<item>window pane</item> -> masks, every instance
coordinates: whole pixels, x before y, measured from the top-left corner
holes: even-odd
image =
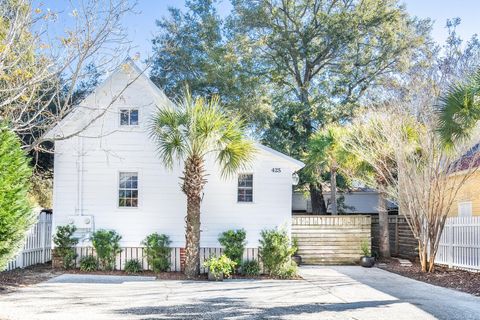
[[[121,110],[120,113],[120,124],[123,125],[128,125],[129,123],[129,110]]]
[[[131,201],[132,207],[138,207],[138,199],[132,199]]]
[[[130,125],[138,125],[138,110],[130,110]]]

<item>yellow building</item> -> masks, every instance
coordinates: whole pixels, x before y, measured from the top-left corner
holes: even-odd
[[[480,170],[478,170],[472,174],[472,175],[459,190],[451,207],[449,215],[452,216],[462,216],[466,217],[471,216],[480,216]],[[455,178],[463,178],[463,175],[459,175]]]

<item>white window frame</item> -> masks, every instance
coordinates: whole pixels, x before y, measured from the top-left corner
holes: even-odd
[[[240,173],[237,175],[236,184],[236,199],[237,203],[242,204],[251,204],[255,202],[255,175],[251,172],[242,172],[244,173]],[[245,189],[251,189],[252,191],[252,200],[250,201],[241,201],[238,199],[239,193],[240,188]],[[239,180],[241,175],[251,175],[252,177],[252,187],[240,187],[239,184]]]
[[[118,122],[120,127],[137,127],[140,125],[140,121],[141,117],[140,116],[140,112],[139,108],[127,107],[120,107],[118,113]],[[133,111],[137,111],[137,124],[130,124],[131,120],[131,112]],[[122,124],[122,112],[124,111],[128,111],[128,124]]]
[[[118,209],[125,210],[132,210],[139,209],[141,204],[140,197],[141,193],[140,182],[140,172],[137,170],[133,169],[131,170],[121,170],[117,172],[116,196],[115,198],[116,200],[116,206]],[[137,206],[121,206],[119,202],[120,202],[120,190],[125,190],[127,189],[132,190],[136,190],[137,192]],[[128,173],[132,174],[136,174],[137,178],[137,187],[136,189],[132,188],[120,188],[120,180],[121,174],[128,174]]]
[[[471,217],[472,215],[472,201],[462,201],[458,203],[458,217]],[[466,214],[462,211],[466,209],[467,210]]]

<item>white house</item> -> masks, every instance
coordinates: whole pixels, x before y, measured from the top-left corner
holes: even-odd
[[[172,103],[132,61],[127,61],[54,128],[45,137],[55,140],[54,181],[54,226],[75,223],[85,240],[92,231],[100,229],[113,229],[122,235],[122,247],[138,247],[145,236],[153,232],[168,234],[172,241],[172,247],[183,247],[185,242],[185,227],[186,199],[180,188],[181,163],[172,170],[167,170],[157,156],[155,144],[149,136],[149,123],[157,108]],[[225,180],[220,177],[219,171],[211,161],[207,161],[208,182],[205,188],[201,214],[201,247],[220,247],[217,238],[221,232],[234,228],[244,228],[247,233],[247,247],[258,247],[259,234],[262,229],[280,226],[290,227],[292,200],[292,175],[303,167],[303,163],[257,143],[257,152],[249,170],[239,173],[236,177]]]

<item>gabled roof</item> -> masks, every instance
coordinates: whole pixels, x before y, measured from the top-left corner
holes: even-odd
[[[76,116],[80,116],[83,107],[88,108],[87,102],[89,98],[96,95],[104,89],[117,74],[124,72],[126,72],[125,66],[127,66],[129,71],[133,72],[133,74],[135,81],[141,80],[145,83],[152,93],[155,100],[160,101],[167,101],[173,104],[168,98],[150,79],[146,74],[145,71],[139,68],[132,59],[128,58],[120,65],[99,85],[77,105],[73,107],[71,111],[57,124],[43,135],[42,138],[46,140],[53,140],[56,135],[60,135],[63,127],[64,127],[69,123],[76,120]]]
[[[259,149],[267,152],[274,156],[283,160],[291,163],[295,169],[297,171],[304,167],[305,165],[304,163],[291,157],[259,143],[255,143],[255,146]]]
[[[77,106],[72,109],[70,113],[66,116],[53,128],[48,131],[42,138],[48,140],[53,140],[55,136],[62,132],[62,128],[69,123],[76,120],[76,115],[81,116],[81,106],[88,107],[84,103],[89,100],[89,97],[95,95],[103,89],[115,75],[121,72],[125,72],[125,65],[129,66],[135,74],[136,80],[142,79],[151,91],[157,101],[163,103],[167,102],[173,104],[173,103],[158,86],[155,85],[145,73],[135,63],[132,59],[128,58],[123,64],[118,67],[91,93]],[[256,148],[264,151],[278,158],[291,164],[293,168],[297,171],[304,167],[304,163],[282,153],[259,143],[255,143]]]

